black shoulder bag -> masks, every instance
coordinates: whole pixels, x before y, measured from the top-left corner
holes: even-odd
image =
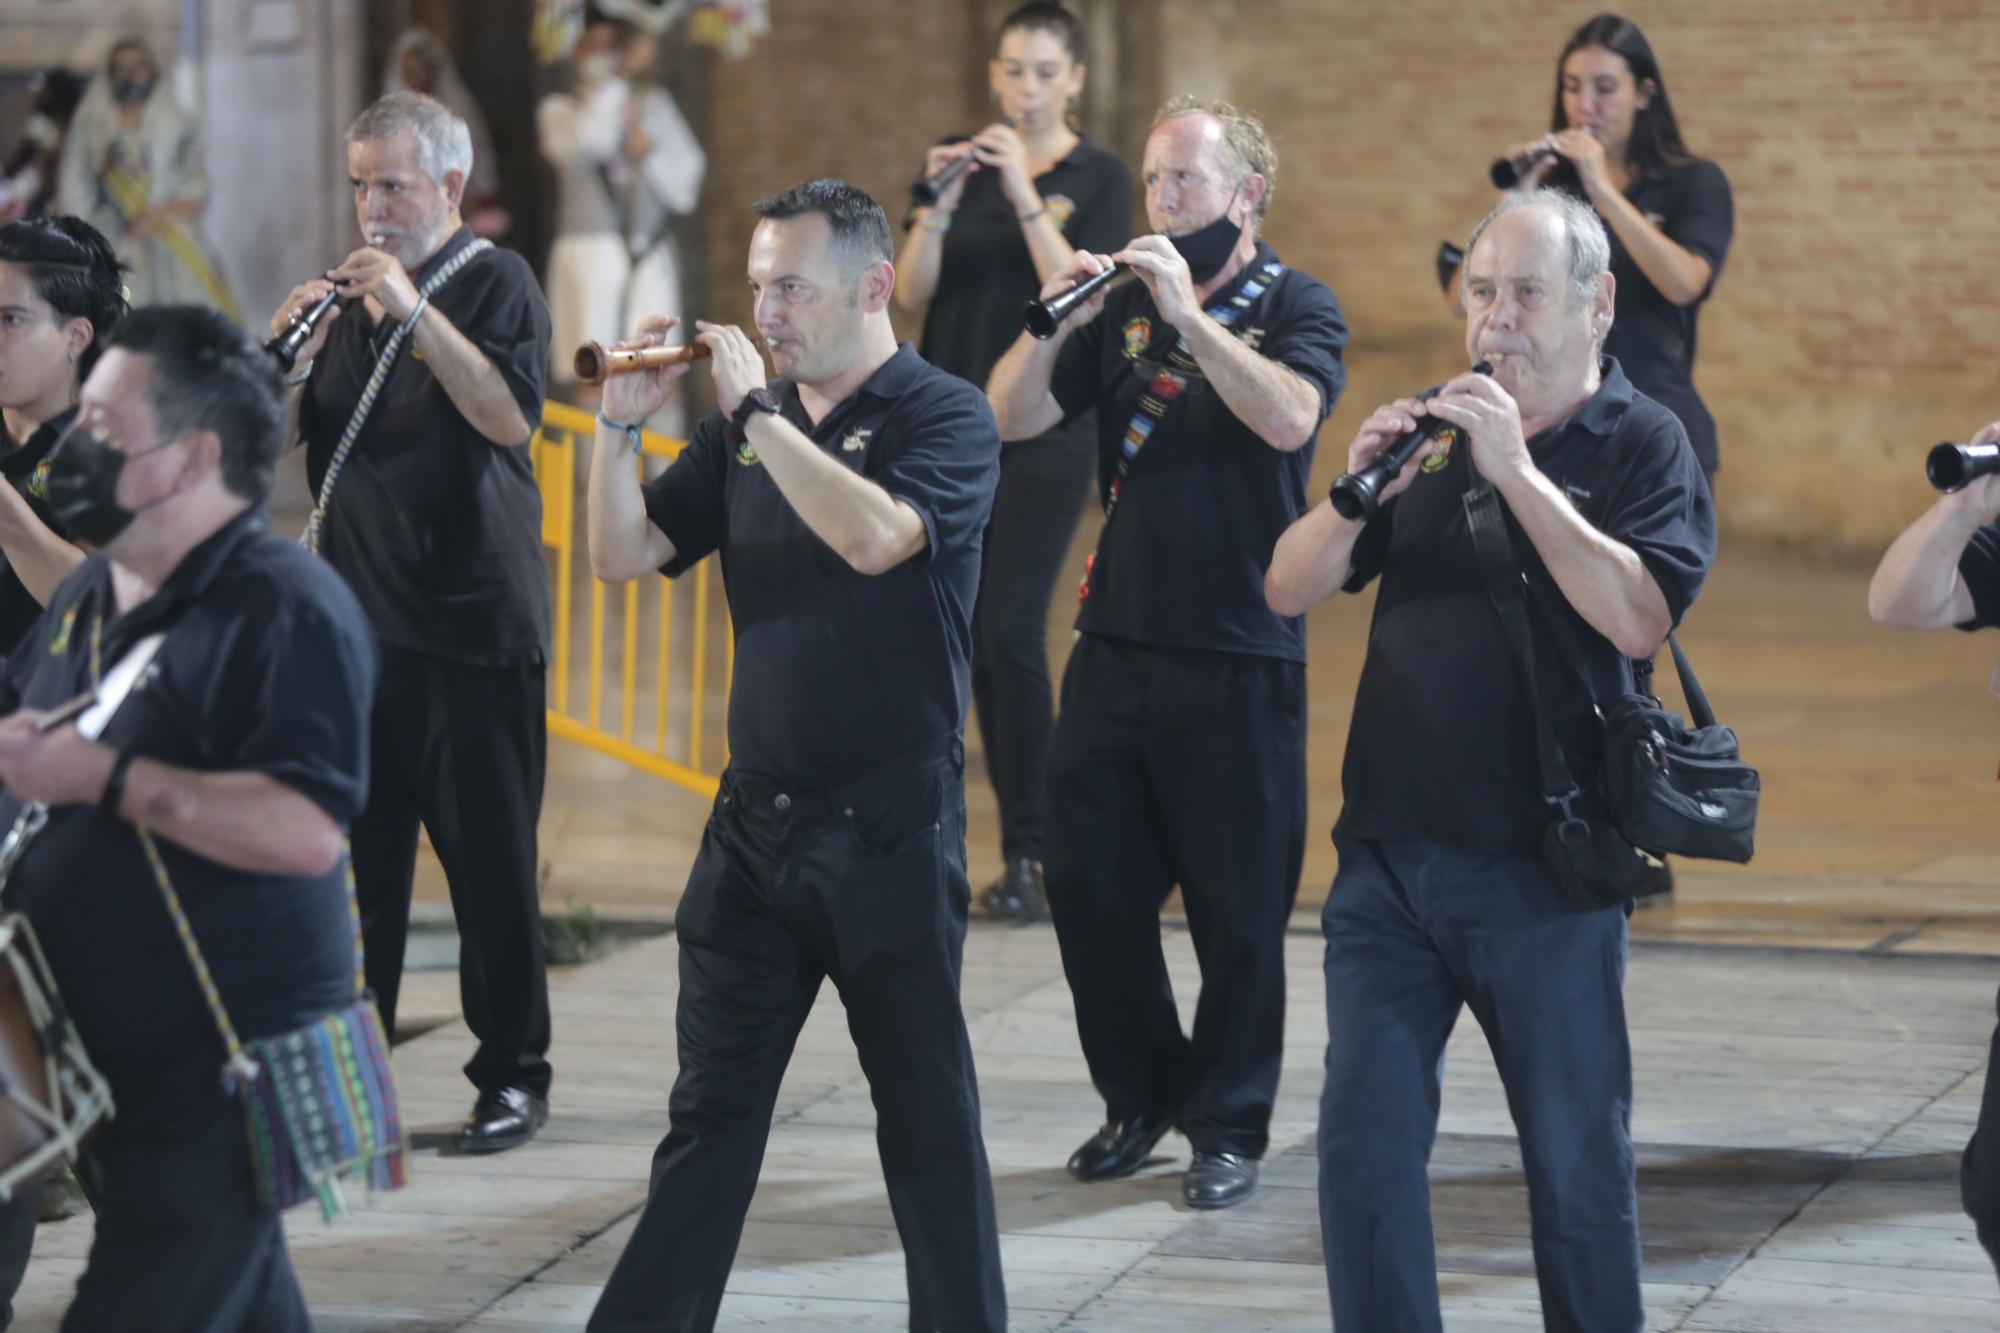
[[[1497,498],[1490,485],[1477,484],[1465,493],[1464,506],[1487,591],[1512,647],[1534,718],[1544,801],[1552,808],[1542,852],[1569,899],[1580,908],[1611,905],[1633,898],[1650,883],[1649,872],[1662,855],[1747,862],[1753,854],[1760,779],[1756,770],[1742,762],[1735,733],[1717,722],[1686,655],[1670,633],[1668,642],[1695,725],[1691,728],[1648,693],[1626,693],[1606,705],[1596,697],[1572,629],[1560,615],[1544,615],[1554,641],[1603,726],[1604,756],[1599,776],[1587,790],[1577,784],[1540,702],[1529,619],[1528,582],[1519,567]]]

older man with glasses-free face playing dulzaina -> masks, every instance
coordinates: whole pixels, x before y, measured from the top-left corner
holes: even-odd
[[[1406,398],[1376,409],[1349,448],[1349,468],[1359,470],[1428,412],[1458,428],[1451,447],[1432,442],[1385,492],[1385,504],[1364,526],[1322,503],[1283,536],[1267,579],[1272,605],[1295,613],[1381,576],[1343,773],[1345,806],[1334,833],[1340,864],[1323,917],[1329,1038],[1319,1134],[1322,1234],[1335,1327],[1347,1333],[1441,1329],[1426,1172],[1437,1123],[1442,1052],[1463,1006],[1488,1034],[1520,1136],[1545,1326],[1568,1333],[1635,1333],[1643,1324],[1630,1105],[1631,1061],[1622,1002],[1625,908],[1572,905],[1539,853],[1546,825],[1532,704],[1472,543],[1466,496],[1490,485],[1527,582],[1539,697],[1583,782],[1595,775],[1590,706],[1546,628],[1550,615],[1566,619],[1598,696],[1630,688],[1630,658],[1649,656],[1696,596],[1714,552],[1714,521],[1702,475],[1677,417],[1636,392],[1601,347],[1613,310],[1603,225],[1579,202],[1548,191],[1509,198],[1475,234],[1466,270],[1468,360],[1494,362],[1493,375],[1462,374],[1426,402]]]
[[[589,540],[593,569],[607,580],[683,572],[719,553],[737,646],[729,710],[730,763],[677,912],[680,976],[671,1130],[656,1152],[648,1203],[589,1323],[592,1329],[702,1330],[713,1326],[761,1163],[783,1070],[823,979],[836,985],[876,1109],[881,1166],[906,1259],[912,1329],[999,1330],[1007,1325],[992,1187],[981,1138],[978,1089],[957,986],[970,892],[965,873],[962,731],[969,692],[972,605],[1001,446],[979,391],[897,344],[887,311],[895,279],[887,220],[872,199],[841,180],[817,180],[760,201],[747,264],[757,337],[732,325],[697,324],[720,405],[665,474],[641,487],[629,451],[683,367],[617,376],[607,382],[590,479]],[[676,321],[655,317],[638,330],[639,343],[663,344]],[[768,381],[760,343],[780,376]]]
[[[547,1118],[550,1029],[538,895],[537,827],[546,763],[545,668],[552,635],[548,583],[540,546],[541,506],[526,447],[541,414],[551,328],[546,306],[524,259],[475,240],[458,215],[472,150],[466,123],[423,94],[395,93],[365,110],[347,134],[347,160],[363,244],[323,277],[298,286],[271,319],[273,334],[336,288],[344,301],[300,350],[296,414],[317,504],[307,536],[354,588],[382,645],[382,678],[373,719],[370,802],[352,831],[369,981],[387,1028],[394,1030],[420,822],[444,866],[460,936],[462,1008],[478,1046],[465,1071],[478,1096],[457,1142],[465,1152],[499,1151],[528,1141]]]

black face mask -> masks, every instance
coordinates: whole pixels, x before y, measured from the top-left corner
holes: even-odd
[[[116,497],[117,484],[126,463],[171,446],[172,441],[135,454],[126,455],[78,424],[65,433],[50,454],[46,490],[51,510],[71,538],[100,549],[120,536],[136,517],[138,512],[124,507]]]
[[[146,102],[153,88],[152,80],[140,78],[117,81],[112,86],[113,97],[117,102],[127,105]]]
[[[1192,279],[1198,285],[1208,282],[1227,265],[1236,248],[1245,226],[1232,220],[1226,207],[1224,213],[1213,222],[1188,234],[1168,237],[1169,241],[1188,265]],[[1236,200],[1232,194],[1231,207]]]

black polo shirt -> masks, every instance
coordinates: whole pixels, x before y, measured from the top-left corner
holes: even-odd
[[[320,552],[346,578],[383,642],[438,656],[480,664],[546,660],[552,631],[548,579],[541,550],[541,506],[527,445],[500,447],[466,421],[415,349],[407,339],[341,472],[323,525]],[[551,330],[546,304],[525,260],[511,251],[492,249],[471,260],[433,296],[430,304],[493,363],[532,429],[541,421]],[[390,319],[373,326],[357,303],[336,319],[304,390],[299,417],[310,483],[317,497],[331,457],[394,326]],[[411,277],[418,286],[474,237],[462,227]]]
[[[943,240],[938,283],[926,315],[919,353],[928,363],[984,387],[998,358],[1023,334],[1023,310],[1042,288],[1013,203],[1006,198],[997,169],[983,168],[970,176]],[[1130,177],[1122,161],[1082,139],[1070,153],[1034,179],[1044,203],[1073,249],[1108,254],[1123,248],[1132,235]]]
[[[1973,601],[1974,611],[1972,618],[1958,624],[1957,628],[1968,631],[2000,625],[2000,524],[1989,523],[1979,528],[1968,543],[1958,562],[1958,571]]]
[[[1710,472],[1720,465],[1715,422],[1693,385],[1698,315],[1721,273],[1733,234],[1733,200],[1728,180],[1719,166],[1706,160],[1694,160],[1630,182],[1625,197],[1675,243],[1707,260],[1713,268],[1709,286],[1695,303],[1680,307],[1665,297],[1635,263],[1614,230],[1609,228],[1615,289],[1614,323],[1605,345],[1606,354],[1617,359],[1638,391],[1662,404],[1680,418],[1698,461]]]
[[[57,520],[47,501],[46,464],[53,446],[74,419],[77,411],[72,407],[39,427],[24,444],[14,442],[0,426],[0,439],[7,446],[0,456],[0,477],[13,486],[26,500],[34,514],[56,534],[68,541],[67,529]],[[42,613],[43,607],[27,590],[4,553],[0,551],[0,656],[11,653]]]
[[[111,718],[102,742],[169,764],[205,771],[263,773],[304,794],[345,828],[362,805],[367,785],[367,727],[376,666],[374,643],[356,600],[332,569],[271,531],[261,510],[252,509],[191,551],[151,599],[116,617],[108,561],[93,555],[59,587],[47,616],[5,665],[0,710],[53,707],[90,687],[92,625],[103,617],[102,666],[108,672],[137,640],[158,630],[167,634],[150,674]],[[193,1095],[217,1087],[224,1049],[132,825],[82,804],[55,808],[5,886],[5,904],[32,920],[86,1048],[112,1081],[122,1116],[157,1098]],[[233,870],[159,837],[157,844],[238,1034],[246,1039],[311,1023],[351,999],[357,957],[344,864],[316,878],[263,875]],[[11,828],[22,803],[0,792],[0,829]]]
[[[1463,495],[1477,477],[1463,443],[1371,519],[1354,548],[1348,592],[1381,578],[1344,761],[1340,833],[1375,839],[1430,839],[1481,855],[1535,855],[1546,823],[1532,713],[1510,645],[1486,591],[1463,510]],[[1571,419],[1530,439],[1531,458],[1595,528],[1636,551],[1678,623],[1697,595],[1714,556],[1716,533],[1709,493],[1680,422],[1660,405],[1637,393],[1616,363],[1607,361],[1601,388]],[[1630,663],[1569,606],[1503,500],[1501,504],[1521,569],[1533,586],[1530,601],[1541,699],[1577,780],[1590,782],[1601,760],[1602,737],[1579,686],[1545,627],[1550,613],[1567,616],[1598,697],[1612,697],[1632,687]]]
[[[835,458],[912,507],[922,519],[928,540],[924,551],[879,576],[859,574],[806,527],[749,446],[734,442],[720,412],[702,422],[679,458],[643,490],[648,517],[674,544],[676,555],[661,571],[674,577],[718,550],[737,642],[728,723],[732,768],[788,781],[820,786],[875,770],[963,727],[969,691],[970,620],[979,576],[981,541],[998,473],[999,435],[984,395],[963,380],[930,366],[906,343],[853,394],[812,426],[791,383],[773,381],[785,417]]]
[[[1275,615],[1266,605],[1262,582],[1278,537],[1305,510],[1314,441],[1289,454],[1273,448],[1235,416],[1206,381],[1197,377],[1168,408],[1133,460],[1117,506],[1101,533],[1077,627],[1082,632],[1153,646],[1237,652],[1305,661],[1303,618]],[[1114,289],[1100,317],[1072,333],[1058,356],[1050,388],[1067,416],[1097,407],[1100,495],[1107,498],[1128,429],[1156,371],[1179,339],[1139,281]],[[1289,268],[1271,278],[1277,255],[1260,242],[1253,262],[1208,300],[1211,314],[1255,282],[1264,288],[1231,326],[1262,355],[1298,373],[1319,392],[1321,421],[1332,412],[1345,382],[1346,327],[1333,293],[1319,281]]]

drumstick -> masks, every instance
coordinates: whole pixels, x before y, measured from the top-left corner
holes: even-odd
[[[73,697],[50,711],[37,720],[35,728],[38,733],[47,733],[71,721],[94,705],[98,698],[98,691],[93,687]]]
[[[585,385],[597,385],[613,375],[686,363],[711,357],[711,350],[706,344],[698,342],[685,345],[638,348],[608,348],[594,340],[577,349],[573,365],[578,380]]]

